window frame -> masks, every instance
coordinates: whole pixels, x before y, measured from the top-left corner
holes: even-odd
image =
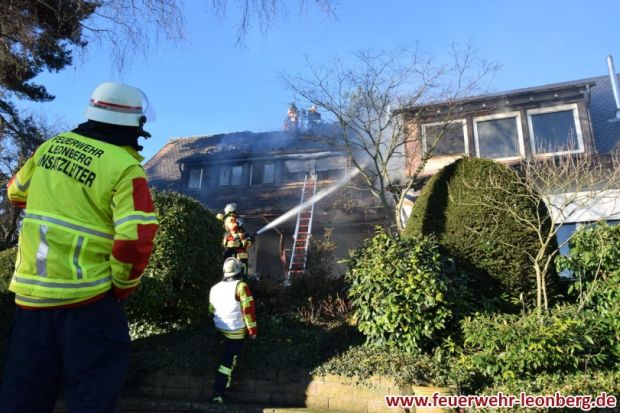
[[[264,160],[257,161],[253,161],[249,162],[249,177],[248,186],[251,187],[272,186],[277,185],[278,164],[278,160],[275,159],[263,161]],[[273,164],[273,172],[272,181],[267,183],[264,182],[264,178],[265,166]],[[261,182],[255,182],[256,176],[260,176]],[[258,171],[260,167],[260,173]]]
[[[426,126],[438,126],[446,124],[455,123],[461,123],[462,125],[464,144],[464,154],[469,155],[469,142],[467,130],[467,119],[453,119],[455,120],[447,121],[425,123],[421,125],[421,129],[422,141],[425,155],[427,152],[426,130]],[[435,156],[457,156],[464,155],[461,153],[457,154],[450,154],[432,155]]]
[[[579,116],[579,111],[577,103],[572,103],[568,104],[563,104],[532,109],[528,109],[526,112],[528,120],[528,126],[530,137],[530,142],[533,155],[540,157],[561,155],[582,153],[585,151],[581,126]],[[573,118],[575,125],[575,131],[577,135],[577,141],[578,149],[576,150],[553,152],[537,152],[535,141],[534,131],[532,119],[532,115],[551,113],[567,111],[571,110],[573,114]]]
[[[480,157],[480,146],[478,132],[478,123],[481,122],[493,120],[498,120],[511,118],[515,118],[517,126],[518,151],[518,155],[498,158],[488,158],[498,161],[503,161],[520,160],[525,158],[525,153],[524,140],[521,119],[521,115],[519,111],[512,111],[510,112],[506,112],[494,114],[475,117],[472,120],[474,136],[474,140],[476,157]]]
[[[202,167],[198,168],[192,167],[189,168],[189,169],[187,185],[188,189],[202,189],[202,187],[204,168]],[[200,171],[198,179],[198,186],[193,186],[191,185],[192,181],[191,177],[192,172],[198,170]]]
[[[228,163],[220,165],[217,169],[218,173],[217,177],[217,187],[244,187],[244,163]],[[236,166],[241,168],[241,173],[240,180],[239,184],[233,184],[233,170]],[[227,182],[223,184],[222,181],[222,171],[225,169],[229,169],[229,173]]]

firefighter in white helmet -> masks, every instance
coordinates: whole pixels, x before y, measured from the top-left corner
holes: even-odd
[[[224,405],[228,400],[224,393],[230,385],[237,358],[243,347],[244,339],[247,334],[252,339],[256,339],[257,331],[257,326],[254,300],[249,287],[243,280],[243,272],[241,262],[235,258],[230,257],[225,260],[223,267],[223,280],[210,289],[209,298],[209,310],[214,316],[215,326],[221,331],[225,338],[224,353],[219,363],[211,402]]]
[[[242,262],[244,275],[247,275],[248,271],[248,254],[247,249],[253,244],[253,238],[245,230],[241,224],[237,211],[237,203],[230,203],[225,206],[223,218],[225,232],[223,241],[224,253],[224,258],[233,257],[238,259]]]
[[[9,183],[7,191],[9,200],[25,209],[19,240],[19,258],[9,288],[15,295],[16,306],[0,394],[0,409],[5,413],[52,412],[62,382],[67,410],[73,413],[115,413],[119,393],[127,370],[130,344],[127,320],[121,303],[138,287],[142,273],[148,263],[158,223],[139,153],[138,138],[151,136],[142,127],[153,117],[148,114],[148,101],[140,89],[120,83],[103,83],[93,91],[85,113],[86,122],[43,143]]]

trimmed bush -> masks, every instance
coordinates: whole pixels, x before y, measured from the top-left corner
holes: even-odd
[[[505,166],[491,160],[476,158],[462,158],[444,168],[429,180],[415,204],[403,235],[408,238],[423,235],[434,235],[450,256],[454,257],[459,270],[470,274],[478,295],[499,296],[502,291],[516,298],[523,292],[527,298],[536,293],[535,273],[530,255],[535,257],[540,248],[536,231],[516,219],[509,213],[497,210],[495,206],[506,204],[512,205],[521,211],[521,215],[529,217],[535,223],[537,216],[546,217],[548,213],[542,201],[535,202],[528,196],[522,196],[528,192],[516,174]],[[557,278],[554,270],[546,279],[553,281]],[[498,182],[492,186],[491,181]]]
[[[222,258],[222,225],[213,214],[192,198],[173,192],[161,192],[153,191],[153,199],[160,225],[154,244],[154,250],[138,291],[131,296],[126,307],[129,319],[133,326],[134,335],[167,330],[173,328],[204,324],[207,320],[208,295],[210,287],[221,278]]]
[[[351,300],[357,327],[367,338],[367,344],[391,347],[411,352],[417,352],[431,348],[436,342],[451,316],[447,297],[448,285],[444,262],[440,254],[438,245],[430,239],[405,239],[389,234],[378,228],[375,236],[367,240],[362,247],[351,254],[346,278],[350,284],[348,294]]]

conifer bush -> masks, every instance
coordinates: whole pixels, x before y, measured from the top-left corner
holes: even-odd
[[[8,287],[14,271],[17,248],[12,248],[0,251],[0,337],[3,337],[0,340],[0,366],[4,365],[5,346],[6,348],[9,327],[14,311],[15,306],[14,301],[14,294],[8,291]]]
[[[153,252],[139,288],[128,300],[127,309],[128,317],[132,325],[134,335],[142,335],[159,330],[164,331],[174,328],[200,324],[206,322],[208,315],[207,306],[210,287],[220,279],[223,259],[221,242],[223,233],[221,222],[217,220],[213,214],[194,199],[177,193],[153,191],[153,200],[160,226],[155,239]]]
[[[362,247],[352,252],[347,272],[345,276],[350,285],[348,293],[353,309],[353,317],[359,330],[366,336],[368,344],[387,347],[415,353],[430,349],[438,340],[451,316],[448,295],[448,280],[445,263],[439,251],[439,247],[433,240],[425,238],[403,238],[391,235],[378,228],[374,237],[367,240]]]
[[[415,204],[403,234],[406,238],[424,235],[437,236],[438,241],[447,253],[455,259],[459,271],[469,274],[473,289],[483,296],[498,296],[505,292],[512,297],[532,297],[536,291],[536,281],[532,258],[541,249],[536,231],[508,212],[498,209],[497,205],[510,205],[533,222],[548,216],[548,212],[542,200],[534,201],[516,173],[507,167],[489,159],[473,158],[461,158],[441,170],[428,181]],[[549,285],[558,278],[553,270],[548,279]],[[554,244],[547,251],[555,249]]]

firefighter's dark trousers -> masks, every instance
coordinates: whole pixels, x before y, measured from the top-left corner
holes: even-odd
[[[98,301],[74,308],[29,310],[16,308],[10,331],[7,357],[0,390],[0,411],[4,413],[51,413],[62,387],[68,413],[116,413],[119,393],[127,371],[130,343],[127,320],[121,304],[110,293]]]
[[[236,364],[238,355],[240,354],[244,344],[244,339],[234,339],[224,338],[224,353],[219,363],[214,385],[213,397],[221,396],[230,385],[232,378],[232,373]]]

